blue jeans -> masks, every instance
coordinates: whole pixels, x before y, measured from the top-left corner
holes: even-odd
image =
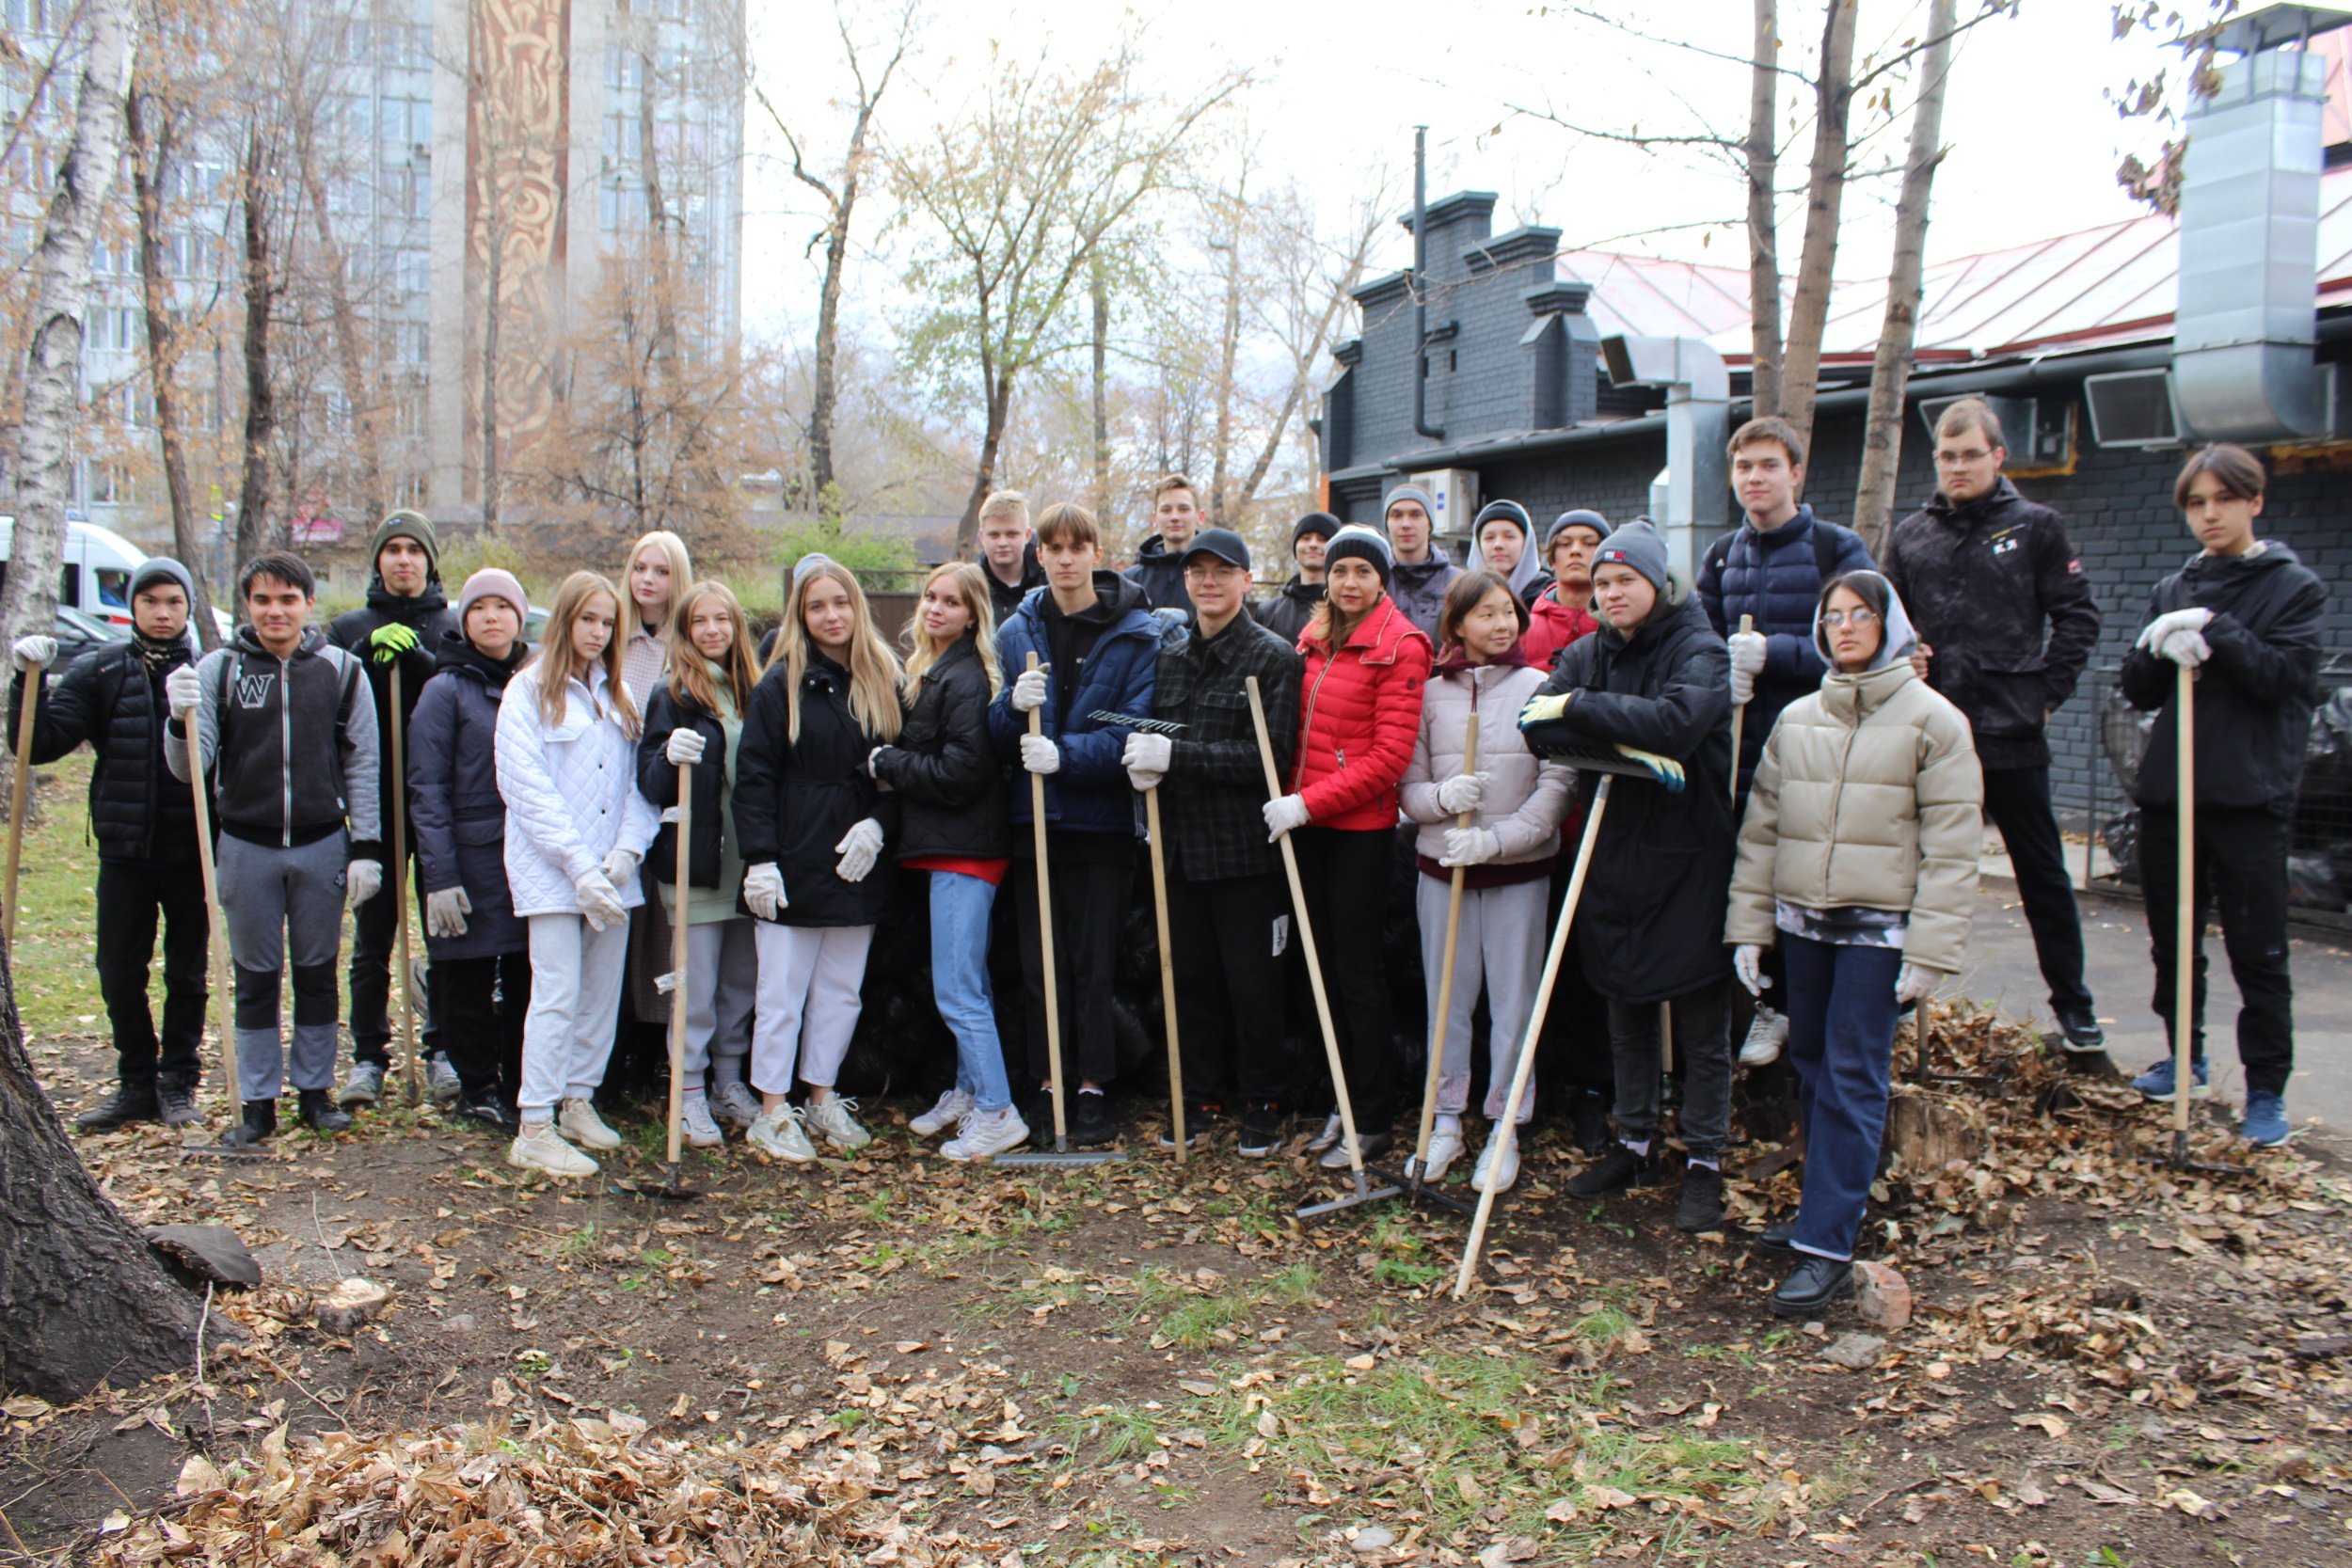
[[[988,966],[992,909],[998,888],[981,878],[955,872],[930,871],[931,975],[937,1007],[958,1042],[957,1086],[972,1097],[980,1111],[1002,1111],[1012,1101],[995,1020]]]
[[[1898,1010],[1894,990],[1904,954],[1897,949],[1823,943],[1783,932],[1779,935],[1786,966],[1789,1055],[1800,1076],[1800,1113],[1805,1138],[1803,1192],[1792,1244],[1801,1252],[1839,1259],[1851,1259],[1878,1164],[1889,1101],[1892,1042]]]

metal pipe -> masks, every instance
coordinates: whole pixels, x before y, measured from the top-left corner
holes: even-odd
[[[1425,196],[1425,126],[1416,126],[1414,164],[1414,251],[1412,288],[1415,302],[1414,322],[1416,344],[1413,404],[1413,433],[1434,439],[1443,439],[1443,429],[1429,423],[1426,406],[1428,366],[1426,200]]]

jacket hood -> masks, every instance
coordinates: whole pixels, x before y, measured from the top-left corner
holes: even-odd
[[[2283,566],[2303,564],[2293,548],[2282,541],[2258,539],[2253,547],[2245,554],[2233,557],[2200,553],[2189,558],[2184,568],[2193,575],[2225,580],[2233,575],[2249,575]]]
[[[1168,547],[1164,535],[1154,532],[1147,538],[1137,551],[1137,564],[1148,562],[1157,563],[1173,562],[1177,560]]]
[[[2005,473],[1997,476],[1995,485],[1982,496],[1959,503],[1950,502],[1939,490],[1921,510],[1945,522],[1963,521],[1980,514],[2024,499]]]
[[[1848,576],[1870,576],[1884,587],[1889,604],[1880,646],[1867,669],[1870,672],[1881,671],[1899,661],[1906,662],[1917,645],[1917,637],[1900,597],[1882,574],[1855,572]],[[1821,607],[1817,605],[1813,625],[1813,644],[1833,676],[1839,673],[1821,621]]]
[[[241,624],[236,628],[233,646],[240,651],[264,657],[276,657],[262,643],[251,624]],[[297,655],[315,653],[328,644],[324,629],[314,623],[305,626],[296,651]]]
[[[1323,582],[1309,583],[1304,580],[1302,576],[1295,574],[1279,590],[1280,596],[1309,607],[1320,604],[1327,594],[1327,584]]]
[[[1649,617],[1634,628],[1630,635],[1619,632],[1597,610],[1590,611],[1597,630],[1593,634],[1608,641],[1609,645],[1623,648],[1640,643],[1653,633],[1661,634],[1682,621],[1694,616],[1700,626],[1708,626],[1703,608],[1694,596],[1690,578],[1677,567],[1669,567],[1668,585]]]
[[[505,661],[493,660],[475,647],[456,629],[443,631],[435,651],[437,673],[458,671],[482,680],[492,692],[501,692],[514,673],[530,656],[530,647],[518,638]]]
[[[1088,624],[1099,624],[1113,627],[1130,614],[1156,619],[1144,588],[1120,574],[1098,569],[1091,578],[1097,597],[1094,605],[1067,620]],[[1049,585],[1030,592],[1015,614],[1031,616],[1038,622],[1041,633],[1048,614],[1061,618]]]
[[[1422,562],[1410,563],[1392,559],[1391,579],[1407,579],[1417,587],[1452,569],[1453,565],[1440,544],[1432,541],[1428,555]]]

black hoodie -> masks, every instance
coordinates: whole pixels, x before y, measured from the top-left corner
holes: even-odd
[[[1002,582],[984,560],[979,564],[989,587],[994,626],[1000,626],[1010,617],[1029,593],[1046,583],[1046,575],[1038,557],[1036,543],[1033,537],[1024,545],[1019,582],[1009,585]]]
[[[1163,535],[1155,533],[1144,541],[1136,562],[1122,576],[1142,590],[1147,606],[1152,609],[1171,609],[1190,612],[1192,606],[1184,582],[1181,557],[1169,551]]]
[[[404,739],[424,685],[437,671],[444,636],[462,633],[436,569],[420,594],[408,597],[389,594],[379,576],[372,578],[364,608],[339,614],[326,629],[328,643],[351,652],[363,664],[375,705],[379,758],[386,784],[384,800],[405,800],[405,792],[391,788],[392,766],[390,679],[394,667],[400,671],[402,687],[399,717]],[[379,638],[377,633],[394,626],[405,629],[414,640],[397,636]]]

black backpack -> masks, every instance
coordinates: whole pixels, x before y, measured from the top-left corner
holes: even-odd
[[[1836,526],[1816,516],[1813,520],[1812,540],[1819,578],[1826,583],[1834,574],[1837,553]],[[1713,570],[1720,580],[1727,561],[1729,549],[1740,531],[1736,528],[1718,538],[1708,548],[1704,559],[1705,566]]]

